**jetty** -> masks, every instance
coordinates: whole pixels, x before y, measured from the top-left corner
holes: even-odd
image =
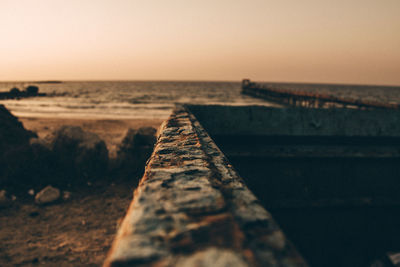
[[[39,88],[36,86],[31,86],[33,85],[26,87],[24,91],[22,91],[19,89],[15,87],[11,89],[7,92],[0,92],[0,100],[9,99],[17,99],[33,97],[39,97],[46,96],[46,93],[39,93]]]
[[[307,107],[311,108],[334,107],[370,109],[400,109],[400,104],[396,103],[387,103],[370,100],[360,99],[355,99],[336,96],[332,94],[324,94],[316,92],[311,92],[290,90],[279,88],[266,84],[253,82],[248,79],[244,79],[242,82],[242,93],[248,95],[285,105],[290,106]]]
[[[400,257],[400,195],[398,191],[400,187],[400,111],[383,109],[318,109],[298,107],[277,108],[260,106],[183,105],[177,107],[159,129],[157,142],[127,213],[119,229],[104,266],[322,266],[374,266],[379,263],[386,264],[377,266],[397,266]]]

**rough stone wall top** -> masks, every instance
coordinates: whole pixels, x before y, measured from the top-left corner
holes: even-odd
[[[306,264],[283,234],[268,212],[261,206],[256,198],[248,189],[221,152],[195,118],[185,108],[178,108],[162,126],[155,149],[146,167],[146,171],[135,193],[134,198],[123,221],[104,266],[279,266],[306,266]]]

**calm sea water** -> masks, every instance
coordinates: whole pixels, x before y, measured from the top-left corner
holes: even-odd
[[[272,105],[262,100],[240,94],[241,88],[241,82],[113,82],[65,82],[58,84],[38,84],[40,91],[48,94],[50,96],[15,100],[1,100],[0,104],[3,104],[17,116],[68,117],[132,118],[167,118],[176,103],[246,105],[250,104],[267,105]],[[304,84],[270,83],[274,87],[296,90],[316,91],[351,98],[360,98],[377,100],[383,102],[391,102],[400,103],[400,87],[374,86],[331,85],[323,84]],[[21,89],[30,83],[4,82],[0,84],[0,91],[7,91],[14,86]]]
[[[255,104],[264,105],[264,101],[241,95],[241,84],[233,82],[116,82],[65,82],[58,84],[38,84],[40,92],[48,93],[49,97],[40,97],[17,100],[1,100],[0,104],[4,104],[15,116],[70,117],[91,117],[114,118],[167,118],[176,103],[215,104],[232,104],[236,105]],[[30,83],[4,83],[0,84],[0,91],[7,91],[14,86],[22,89]]]

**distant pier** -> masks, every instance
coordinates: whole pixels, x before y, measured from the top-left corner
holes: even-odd
[[[357,108],[362,109],[400,109],[400,105],[396,103],[384,103],[376,101],[339,97],[327,94],[311,92],[289,90],[280,88],[276,88],[270,85],[252,82],[248,79],[244,79],[242,82],[242,93],[248,95],[259,98],[262,98],[274,102],[290,106],[295,106],[315,108],[332,107]]]

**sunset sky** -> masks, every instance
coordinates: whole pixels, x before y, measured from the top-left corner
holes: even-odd
[[[0,81],[21,80],[227,80],[238,81],[245,77],[260,81],[384,84],[400,85],[400,0],[338,0],[334,1],[314,0],[204,0],[200,1],[160,0],[0,0]]]

